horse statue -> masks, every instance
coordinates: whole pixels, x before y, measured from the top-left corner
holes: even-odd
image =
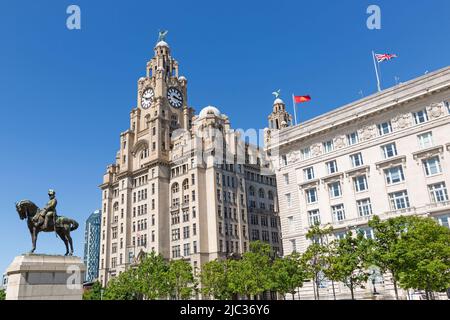
[[[55,221],[50,220],[45,228],[43,221],[44,217],[40,215],[40,210],[31,200],[22,200],[15,204],[18,213],[21,220],[27,219],[27,223],[32,240],[32,249],[30,253],[34,252],[36,248],[36,243],[39,232],[51,232],[55,231],[58,236],[62,239],[66,247],[66,256],[73,255],[73,244],[70,232],[76,230],[79,225],[77,221],[66,217],[60,216],[59,215]],[[69,250],[69,244],[70,246],[70,253]]]

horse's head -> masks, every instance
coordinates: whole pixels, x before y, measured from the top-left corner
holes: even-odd
[[[15,203],[17,213],[18,213],[21,220],[25,219],[29,216],[34,216],[34,215],[38,209],[36,205],[32,202],[28,200],[23,200]]]
[[[27,216],[26,210],[25,206],[24,206],[22,201],[15,203],[17,213],[18,213],[21,220],[24,220]]]

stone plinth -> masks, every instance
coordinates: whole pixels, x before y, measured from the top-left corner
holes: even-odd
[[[81,300],[83,291],[82,283],[84,278],[85,267],[82,261],[79,257],[33,254],[24,254],[26,255],[17,256],[7,270],[8,282],[6,293],[6,300]]]

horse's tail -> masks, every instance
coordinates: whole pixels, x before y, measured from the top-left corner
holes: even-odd
[[[69,220],[71,221],[69,221],[71,225],[70,231],[72,231],[76,230],[79,226],[78,222],[76,220],[72,219]]]

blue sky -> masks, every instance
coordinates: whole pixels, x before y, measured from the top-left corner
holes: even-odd
[[[399,58],[382,65],[383,88],[395,85],[395,75],[403,82],[450,64],[449,20],[450,4],[449,0],[413,1],[348,0],[342,1],[233,1],[81,1],[0,1],[0,135],[2,139],[0,162],[3,181],[0,185],[0,273],[4,270],[15,256],[29,250],[31,244],[25,222],[19,220],[13,203],[26,197],[42,207],[47,202],[47,189],[51,187],[57,191],[59,213],[77,219],[82,227],[74,233],[76,255],[83,255],[84,221],[91,212],[101,206],[99,187],[106,164],[112,163],[119,144],[119,133],[127,129],[130,109],[136,105],[137,79],[144,75],[146,62],[151,58],[159,29],[169,29],[167,40],[171,47],[173,56],[180,62],[180,72],[188,78],[189,102],[197,111],[211,103],[229,116],[235,128],[264,128],[273,103],[272,91],[280,88],[291,112],[290,93],[310,94],[313,100],[299,109],[299,116],[302,121],[358,99],[360,89],[365,95],[374,94],[376,87],[371,51],[397,53]],[[64,245],[51,234],[41,234],[38,243],[38,252],[64,253]],[[366,9],[371,3],[381,6],[382,30],[369,30],[366,26]],[[66,28],[66,9],[71,3],[81,6],[81,30],[71,31]]]

